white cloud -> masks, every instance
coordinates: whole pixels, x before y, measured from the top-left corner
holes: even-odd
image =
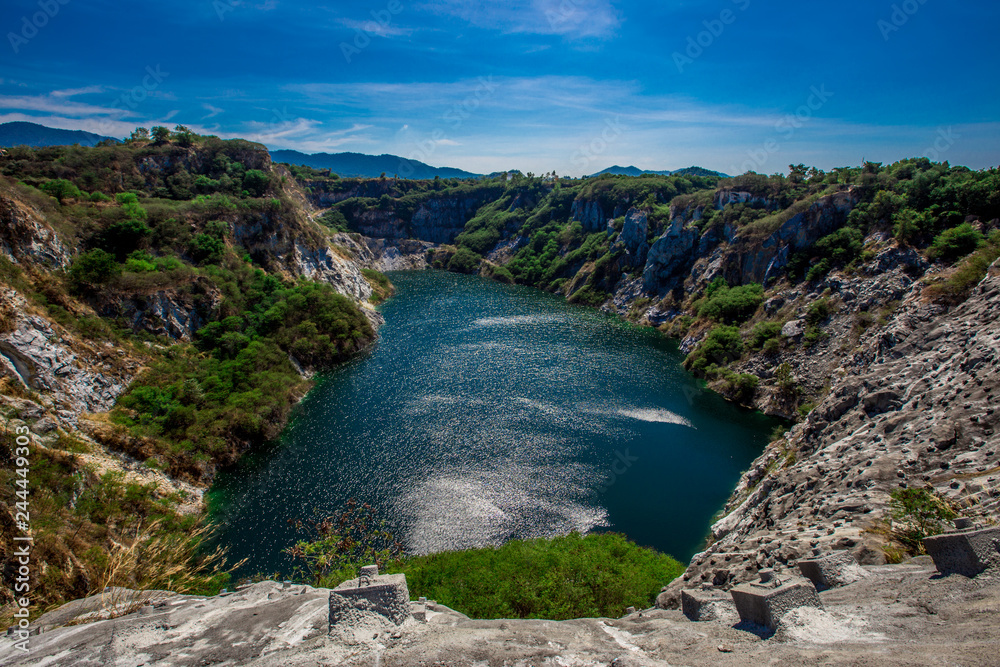
[[[517,33],[559,35],[572,39],[593,38],[607,38],[613,36],[623,21],[620,13],[609,0],[508,0],[504,2],[482,2],[478,0],[438,0],[420,6],[419,8],[436,14],[456,17],[478,27],[498,30],[504,33]]]
[[[203,103],[202,107],[209,112],[209,113],[201,118],[201,120],[206,120],[214,117],[224,112],[226,110],[219,108],[207,103]]]
[[[123,114],[122,110],[109,107],[105,107],[69,101],[65,96],[60,96],[53,95],[19,96],[0,95],[0,109],[6,110],[32,111],[71,116],[85,116],[98,115],[102,116]]]
[[[81,95],[98,93],[103,92],[104,88],[98,85],[94,85],[85,87],[70,89],[51,91],[51,96],[60,98]]]
[[[394,25],[390,23],[381,23],[373,20],[361,21],[344,18],[337,21],[351,31],[360,31],[386,38],[403,37],[411,35],[413,31],[412,29]]]

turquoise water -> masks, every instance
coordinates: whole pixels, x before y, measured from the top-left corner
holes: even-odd
[[[290,564],[281,552],[297,538],[289,521],[337,511],[351,498],[372,504],[412,554],[499,544],[509,539],[561,535],[569,531],[614,530],[685,561],[700,548],[712,516],[721,508],[741,473],[765,445],[775,421],[736,407],[698,386],[681,367],[682,355],[662,335],[535,290],[444,272],[401,272],[390,274],[398,294],[384,305],[379,344],[370,354],[324,376],[299,407],[279,442],[247,456],[236,468],[219,474],[209,498],[213,519],[221,525],[220,539],[235,559],[250,558],[244,572],[288,571]]]

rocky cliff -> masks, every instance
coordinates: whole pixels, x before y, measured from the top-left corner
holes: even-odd
[[[712,545],[694,557],[687,572],[661,595],[660,604],[675,605],[681,589],[706,581],[723,587],[753,577],[758,569],[795,561],[818,550],[852,549],[863,563],[883,563],[890,491],[901,488],[930,488],[969,515],[989,521],[1000,515],[1000,449],[994,395],[1000,388],[1000,267],[996,263],[966,302],[952,311],[924,300],[920,283],[909,288],[891,322],[868,333],[857,348],[832,370],[830,393],[781,439],[772,443],[741,480],[722,517],[711,527]]]

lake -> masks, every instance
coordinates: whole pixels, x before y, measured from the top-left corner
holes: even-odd
[[[536,290],[458,274],[426,271],[390,273],[398,294],[380,307],[385,319],[377,346],[367,355],[320,377],[315,389],[302,401],[279,441],[246,455],[237,467],[219,474],[209,495],[210,511],[232,560],[250,558],[241,573],[290,572],[291,564],[282,551],[297,539],[291,521],[337,512],[350,499],[370,503],[412,554],[500,544],[507,540],[599,530],[612,530],[685,561],[702,546],[712,518],[724,504],[741,473],[764,448],[776,421],[734,406],[698,384],[681,366],[683,355],[659,333]]]

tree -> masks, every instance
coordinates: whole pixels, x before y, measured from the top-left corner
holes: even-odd
[[[792,183],[797,184],[804,181],[808,173],[808,169],[805,165],[801,163],[797,165],[789,165],[789,179]]]
[[[48,181],[41,185],[39,189],[63,203],[65,199],[72,198],[78,199],[83,196],[78,187],[71,182],[65,179],[54,179]]]
[[[935,238],[928,251],[928,257],[952,262],[971,253],[985,243],[985,237],[980,231],[967,222],[944,231]]]
[[[127,220],[110,225],[101,235],[101,244],[104,249],[114,254],[121,262],[131,252],[143,246],[153,231],[141,220]]]
[[[895,489],[890,494],[890,507],[893,519],[901,525],[894,527],[893,536],[899,541],[912,553],[923,553],[922,538],[944,532],[947,523],[956,516],[954,511],[940,498],[926,489],[915,488]]]
[[[267,174],[260,170],[252,169],[246,172],[243,179],[243,189],[247,191],[252,197],[260,197],[265,194],[270,184],[270,180]]]
[[[179,145],[186,147],[192,145],[197,135],[195,135],[188,127],[181,125],[177,125],[174,129],[176,140]]]
[[[113,255],[101,249],[94,249],[77,257],[70,268],[69,273],[71,281],[78,287],[91,287],[105,283],[121,273],[121,268]]]
[[[137,127],[131,134],[126,143],[136,144],[134,143],[144,143],[150,141],[150,134],[148,129],[144,127]]]
[[[151,135],[155,144],[163,144],[168,142],[171,137],[171,133],[168,128],[161,126],[155,126],[152,128]]]

